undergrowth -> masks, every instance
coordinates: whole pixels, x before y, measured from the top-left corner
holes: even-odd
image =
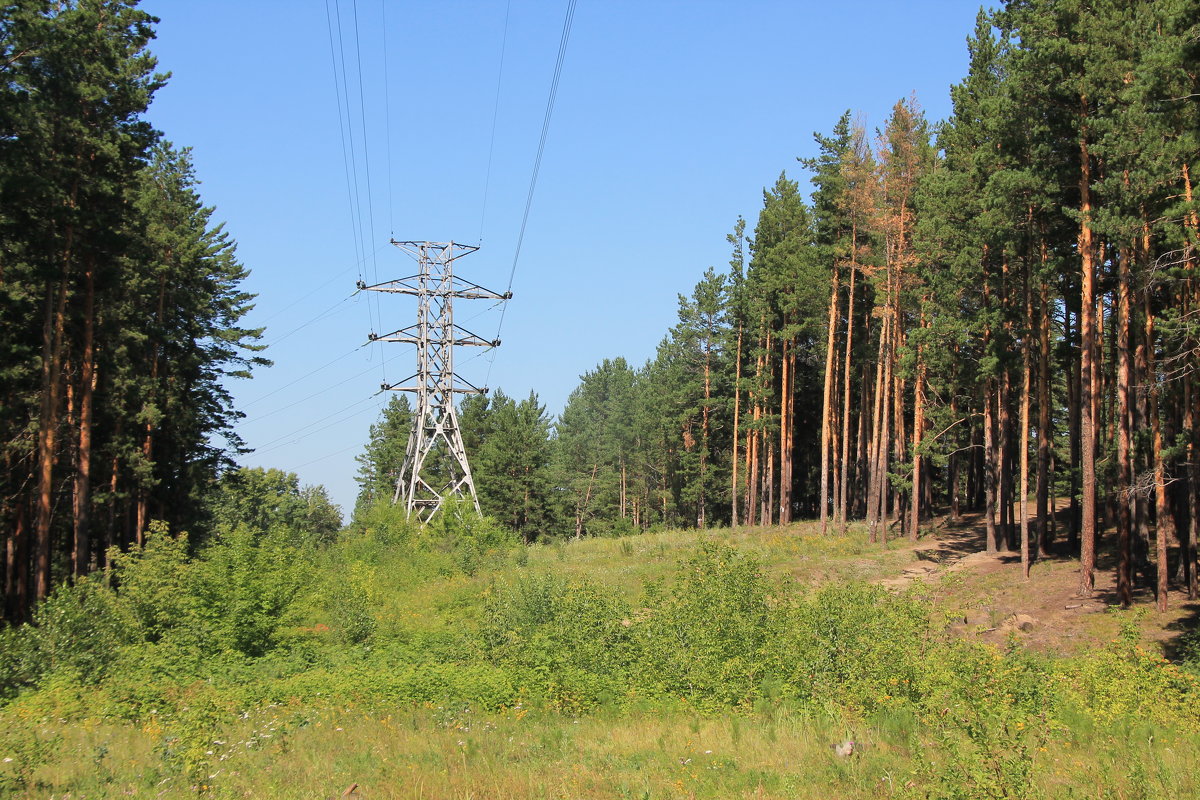
[[[1085,780],[1146,797],[1170,795],[1164,775],[1184,775],[1179,753],[1196,753],[1200,703],[1193,663],[1172,663],[1139,641],[1134,624],[1106,648],[1064,659],[974,644],[942,636],[927,598],[917,588],[899,595],[859,581],[828,581],[812,587],[763,568],[764,544],[735,548],[713,536],[624,538],[601,551],[588,542],[527,547],[490,520],[453,506],[431,526],[413,526],[383,505],[330,546],[315,545],[285,530],[226,529],[193,554],[185,536],[154,526],[141,550],[110,556],[110,570],[60,589],[39,608],[33,625],[0,631],[0,790],[17,796],[50,793],[94,796],[157,787],[164,794],[265,795],[277,762],[320,782],[322,754],[333,748],[324,776],[355,772],[392,780],[419,775],[442,787],[440,796],[551,796],[571,781],[559,769],[582,725],[599,737],[620,732],[629,741],[575,743],[586,781],[574,785],[578,796],[805,796],[818,785],[854,796],[989,798],[1070,797]],[[523,789],[495,772],[495,759],[516,757],[546,782]],[[344,744],[379,726],[438,732],[433,738],[402,736],[386,745]],[[769,751],[774,740],[810,753],[806,764],[781,764]],[[844,550],[861,559],[864,547],[815,542],[809,552]],[[632,554],[656,547],[657,560],[640,558],[636,582],[627,573]],[[857,741],[857,751],[841,759],[828,746],[843,739]],[[701,731],[721,742],[722,753],[696,746]],[[804,538],[778,539],[788,553],[807,550]],[[311,796],[312,790],[284,784],[277,796]],[[491,764],[470,790],[470,763]],[[448,757],[461,777],[438,784]],[[1170,755],[1144,742],[1174,742]],[[482,785],[510,786],[492,795],[477,790]],[[510,742],[489,733],[511,727]],[[614,783],[625,772],[643,779]]]

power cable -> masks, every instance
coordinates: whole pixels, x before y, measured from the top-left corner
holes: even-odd
[[[374,364],[366,369],[354,375],[348,377],[334,384],[330,384],[319,390],[283,406],[278,407],[270,411],[249,419],[240,421],[239,425],[256,423],[319,396],[359,378],[375,369]]]
[[[319,291],[340,280],[348,273],[358,268],[361,277],[361,266],[365,261],[365,257],[356,263],[348,266],[322,283],[314,287],[288,304],[277,310],[269,317],[262,321],[263,327],[301,302]],[[383,249],[386,245],[380,245],[375,252]]]
[[[266,344],[264,347],[269,347],[274,346],[285,340],[296,333],[321,320],[329,316],[340,306],[356,296],[359,293],[356,291],[338,301],[314,317],[305,322]]]
[[[359,449],[365,446],[361,443],[356,443],[351,445],[304,463],[296,466],[293,470],[298,470],[313,464],[355,449]]]
[[[387,165],[388,221],[389,233],[394,235],[393,170],[392,163],[392,137],[390,121],[390,96],[388,50],[386,7],[387,0],[380,0],[381,14],[381,27],[383,42],[385,129]]]
[[[325,4],[335,91],[337,102],[339,135],[341,140],[344,170],[346,181],[353,241],[358,262],[361,266],[363,259],[363,254],[359,248],[361,240],[357,234],[357,219],[354,196],[354,191],[351,184],[352,171],[349,152],[346,139],[346,130],[343,126],[344,117],[343,112],[342,86],[345,79],[339,79],[337,51],[334,44],[334,27],[328,0]],[[339,25],[339,40],[340,38],[340,23]],[[346,97],[347,105],[350,99]],[[361,268],[359,274],[361,279]]]
[[[261,455],[294,444],[313,434],[345,421],[358,414],[364,409],[358,408],[365,403],[373,402],[380,392],[376,392],[352,404],[311,422],[292,431],[268,442],[255,451]],[[343,415],[328,424],[314,430],[309,429],[338,415]],[[305,431],[309,431],[302,436],[297,435]]]
[[[364,159],[364,172],[366,187],[368,218],[368,238],[373,239],[375,233],[373,213],[373,194],[369,153],[368,129],[365,111],[365,94],[363,86],[363,75],[361,53],[361,44],[359,20],[357,10],[357,0],[352,0],[355,42],[356,66],[359,95]],[[378,267],[373,250],[372,261],[373,283],[379,283]],[[375,316],[382,323],[382,313],[380,299],[375,297]],[[381,368],[386,383],[386,371],[387,355],[386,351],[381,351]],[[370,313],[371,298],[367,297],[368,312]]]
[[[577,0],[569,0],[559,44],[556,63],[545,112],[532,174],[509,278],[505,294],[510,294],[523,243],[533,199],[555,103]],[[501,307],[501,314],[494,340],[499,340],[507,308],[507,300]],[[490,381],[490,365],[484,385]]]
[[[493,109],[493,115],[483,198],[478,244],[482,245],[493,160],[496,129],[497,125],[499,104],[506,51],[507,38],[511,8],[511,0],[506,3],[506,10],[498,72]]]

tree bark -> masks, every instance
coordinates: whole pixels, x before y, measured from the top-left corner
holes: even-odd
[[[791,524],[791,507],[793,456],[791,443],[792,421],[791,413],[792,407],[792,391],[791,382],[792,362],[791,341],[785,337],[781,343],[781,395],[779,403],[780,409],[779,452],[779,495],[778,520],[781,525]]]
[[[82,352],[80,371],[80,410],[78,426],[78,447],[74,491],[74,530],[73,559],[74,575],[77,579],[88,572],[91,553],[90,529],[91,491],[91,459],[94,393],[96,384],[95,357],[95,264],[90,258],[84,273],[84,318]]]
[[[839,299],[839,277],[837,265],[832,266],[831,285],[827,324],[826,351],[823,393],[821,438],[821,471],[819,497],[821,534],[826,536],[828,529],[830,440],[832,432],[832,397],[833,377],[835,366],[835,337]]]
[[[1091,219],[1092,208],[1090,190],[1091,172],[1087,130],[1085,126],[1080,138],[1081,163],[1080,190],[1080,227],[1078,237],[1078,249],[1081,260],[1080,376],[1080,414],[1081,512],[1080,540],[1081,546],[1079,591],[1081,596],[1090,597],[1094,590],[1095,549],[1096,541],[1096,479],[1095,464],[1096,442],[1096,421],[1094,417],[1095,387],[1098,382],[1095,363],[1096,333],[1095,303],[1096,299],[1093,231]],[[1088,108],[1086,98],[1081,98],[1084,114]]]
[[[1050,378],[1050,306],[1049,289],[1046,279],[1039,281],[1039,316],[1037,329],[1038,341],[1038,381],[1037,386],[1038,424],[1037,471],[1036,486],[1038,558],[1049,557],[1052,544],[1050,519],[1054,512],[1049,502],[1051,475],[1050,469],[1051,447],[1053,437],[1051,411]],[[1043,266],[1046,260],[1046,244],[1044,238],[1041,244]]]
[[[852,264],[850,270],[845,350],[844,354],[841,453],[841,474],[838,503],[840,531],[845,533],[848,518],[849,484],[850,423],[851,409],[851,372],[853,341],[856,267]]]
[[[869,531],[869,538],[872,543],[877,540],[878,526],[881,515],[880,500],[880,486],[881,478],[879,470],[881,443],[883,429],[882,420],[885,415],[882,410],[883,406],[886,340],[888,333],[889,325],[886,316],[881,325],[876,370],[875,391],[873,400],[872,431],[868,452],[867,520]]]
[[[881,430],[878,446],[878,499],[878,524],[881,543],[887,544],[888,507],[887,501],[890,482],[888,474],[891,412],[890,407],[890,394],[893,382],[892,375],[892,337],[894,330],[894,321],[889,316],[886,320],[888,346],[884,349],[883,360],[884,377],[883,382],[883,396],[881,401],[880,426]]]
[[[50,287],[47,293],[43,332],[42,383],[37,450],[38,478],[34,534],[35,540],[34,589],[35,598],[40,601],[49,595],[51,580],[51,523],[53,504],[53,481],[62,386],[62,370],[64,355],[64,323],[67,288],[66,272],[70,257],[68,252],[64,257],[64,275],[55,287]]]
[[[986,380],[984,403],[984,448],[985,458],[984,475],[985,509],[985,545],[987,553],[996,553],[998,549],[998,532],[996,522],[996,495],[998,466],[995,445],[995,420],[994,409],[996,400],[995,379],[990,378]]]
[[[1118,545],[1117,594],[1123,606],[1128,607],[1132,604],[1132,557],[1131,544],[1132,522],[1130,510],[1132,498],[1130,407],[1131,362],[1129,349],[1130,343],[1131,311],[1129,250],[1124,247],[1119,255],[1118,299],[1116,337],[1117,379],[1116,383],[1117,405],[1115,416],[1117,427],[1117,453],[1116,520]]]
[[[924,425],[926,367],[923,358],[922,347],[918,345],[916,355],[916,376],[914,386],[914,412],[912,438],[913,452],[913,467],[911,501],[911,519],[909,537],[913,542],[919,538],[919,528],[921,504],[921,496],[922,462],[921,447]],[[928,325],[922,308],[921,325],[923,329]]]
[[[741,367],[743,332],[741,324],[739,321],[737,332],[735,355],[734,413],[733,420],[733,449],[731,465],[732,469],[731,488],[731,526],[736,528],[739,523],[738,507],[739,497],[738,475],[739,459]]]
[[[1019,504],[1020,520],[1020,545],[1023,576],[1028,580],[1031,566],[1030,551],[1030,534],[1028,500],[1029,488],[1029,441],[1031,394],[1032,390],[1032,345],[1031,338],[1034,334],[1032,295],[1027,267],[1023,274],[1023,285],[1025,328],[1022,339],[1022,379],[1018,441],[1020,468]]]
[[[1168,497],[1163,446],[1163,435],[1159,409],[1161,389],[1158,384],[1154,351],[1155,319],[1148,293],[1145,299],[1146,310],[1145,333],[1147,356],[1147,370],[1149,414],[1152,433],[1152,451],[1155,491],[1155,530],[1157,565],[1156,584],[1157,610],[1162,612],[1167,610],[1168,592],[1168,541],[1176,535],[1174,515]],[[1186,546],[1180,556],[1186,558]]]

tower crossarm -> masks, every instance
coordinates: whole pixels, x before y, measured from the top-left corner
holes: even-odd
[[[414,376],[394,384],[381,383],[381,391],[401,391],[419,393],[422,387],[416,384],[408,385],[403,385]],[[487,388],[478,388],[468,384],[466,387],[456,385],[448,390],[454,394],[471,395],[486,395],[491,391]],[[462,380],[460,377],[456,376],[456,380]]]
[[[359,291],[374,291],[419,296],[425,294],[436,297],[451,297],[461,299],[479,299],[508,300],[512,298],[512,292],[498,293],[475,284],[454,279],[449,288],[424,289],[413,283],[421,276],[413,276],[369,285],[361,281],[356,284]]]

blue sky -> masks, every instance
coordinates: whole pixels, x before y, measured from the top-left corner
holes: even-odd
[[[374,282],[411,274],[413,264],[388,238],[481,243],[481,250],[457,263],[457,273],[500,292],[509,280],[567,2],[388,2],[384,0],[145,0],[143,8],[161,18],[152,50],[172,77],[150,108],[149,119],[177,145],[191,147],[205,201],[239,243],[238,255],[251,272],[245,288],[259,296],[247,324],[263,326],[273,367],[230,387],[246,418],[238,429],[254,451],[242,463],[296,471],[304,483],[322,483],[348,514],[356,494],[355,460],[386,398],[378,387],[415,371],[413,349],[400,344],[361,346],[371,331],[386,333],[413,321],[413,299],[353,292],[356,279]],[[915,92],[931,121],[948,115],[948,88],[966,73],[966,45],[979,6],[951,0],[853,3],[579,0],[537,187],[497,351],[462,350],[457,361],[465,378],[521,398],[533,390],[555,415],[583,373],[608,356],[644,363],[675,319],[678,293],[689,293],[707,266],[726,267],[730,250],[725,238],[740,213],[753,228],[763,192],[782,172],[806,182],[796,158],[814,155],[813,131],[828,132],[843,110],[861,112],[871,129],[882,125],[895,101]],[[457,303],[456,320],[487,338],[495,336],[501,313],[489,302]],[[331,60],[331,27],[334,52],[345,59],[344,79]]]

